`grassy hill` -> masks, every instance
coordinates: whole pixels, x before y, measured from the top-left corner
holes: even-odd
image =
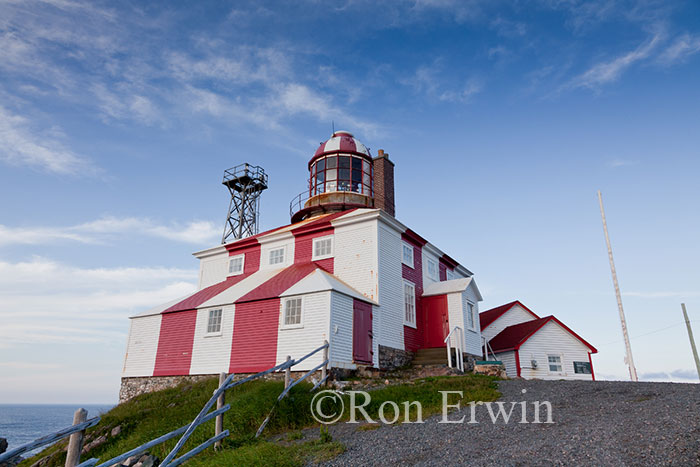
[[[267,415],[283,388],[283,382],[258,380],[227,390],[226,401],[232,408],[225,414],[224,429],[230,430],[230,436],[224,440],[220,452],[210,448],[191,461],[190,465],[301,465],[334,457],[345,450],[342,445],[322,435],[318,440],[303,442],[298,430],[319,425],[312,417],[310,406],[313,395],[310,384],[302,383],[295,387],[277,408],[261,439],[253,438],[257,428]],[[100,424],[88,430],[85,445],[91,447],[81,460],[97,457],[103,462],[191,422],[214,392],[218,382],[217,377],[196,383],[184,384],[174,388],[142,395],[117,406],[103,415]],[[388,386],[381,381],[374,384],[382,387],[370,391],[372,402],[366,410],[376,420],[379,407],[383,401],[421,401],[424,417],[439,411],[441,406],[441,390],[464,390],[463,403],[473,400],[491,401],[499,397],[493,378],[475,375],[430,377]],[[29,466],[43,458],[46,466],[62,466],[65,461],[66,440],[51,447],[19,465]],[[214,435],[214,422],[210,421],[198,428],[190,438],[180,454],[202,443]],[[148,450],[152,454],[163,460],[178,438]]]

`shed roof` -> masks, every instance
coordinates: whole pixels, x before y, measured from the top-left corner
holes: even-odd
[[[532,336],[546,324],[553,321],[590,349],[592,353],[597,353],[597,349],[590,344],[552,315],[546,317],[521,323],[507,327],[488,342],[494,352],[504,352],[518,349]]]
[[[515,299],[515,301],[507,303],[498,307],[487,310],[479,314],[480,326],[482,331],[516,305],[518,305],[528,312],[532,314],[536,319],[540,317],[519,301]]]
[[[423,297],[429,296],[442,295],[462,292],[472,285],[479,301],[483,300],[479,290],[472,276],[467,278],[461,278],[445,281],[433,282],[424,286]]]

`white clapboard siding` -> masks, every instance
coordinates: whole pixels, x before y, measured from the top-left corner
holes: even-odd
[[[334,275],[364,295],[372,300],[376,300],[378,294],[377,267],[377,220],[371,220],[356,224],[347,224],[336,227],[334,231],[334,262],[333,269]]]
[[[448,312],[449,330],[448,332],[453,330],[455,326],[460,327],[463,331],[466,331],[463,309],[462,298],[462,293],[460,292],[447,294]],[[451,345],[457,345],[456,335],[453,333],[451,340]],[[465,340],[465,344],[462,350],[466,352],[466,343],[467,337],[466,332],[464,334]]]
[[[589,362],[588,352],[589,348],[554,321],[549,321],[522,345],[519,353],[521,369],[521,377],[526,378],[553,379],[568,379],[591,380],[593,375],[587,374],[575,374],[573,361]],[[549,373],[548,355],[551,355],[561,355],[562,373]],[[531,359],[536,359],[538,364],[536,369],[531,368]]]
[[[335,292],[331,292],[331,307],[330,330],[330,353],[329,355],[331,367],[354,369],[356,366],[353,362],[353,299],[346,295]]]
[[[378,319],[380,328],[375,337],[379,344],[401,350],[405,349],[403,328],[404,318],[404,305],[402,267],[402,242],[400,233],[383,223],[379,223],[378,227],[379,249],[379,259],[378,270],[379,290],[378,303],[379,301]]]
[[[217,374],[221,372],[228,372],[230,362],[235,308],[233,304],[227,306],[198,309],[197,313],[191,363],[190,374]],[[209,315],[209,311],[221,308],[222,312],[221,333],[207,334]]]
[[[200,261],[199,289],[202,289],[225,280],[227,278],[228,270],[228,262],[229,256],[227,251],[225,251],[216,255],[205,258]]]
[[[288,355],[296,360],[322,345],[329,337],[330,295],[330,291],[301,295],[302,301],[302,327],[283,328],[284,316],[284,307],[285,299],[294,297],[283,297],[280,301],[280,314],[276,360],[278,365],[283,363]],[[308,370],[323,362],[323,352],[319,352],[293,368],[293,371]]]
[[[496,359],[501,361],[505,365],[506,373],[509,378],[517,378],[517,369],[514,351],[509,351],[507,352],[496,353]]]
[[[131,321],[126,353],[123,368],[122,377],[152,376],[154,371],[156,355],[159,339],[161,320],[161,314],[132,318]]]
[[[489,325],[486,329],[482,329],[481,332],[482,336],[489,340],[490,340],[502,331],[507,327],[513,325],[536,319],[533,315],[516,304],[509,310]]]
[[[475,292],[473,282],[473,280],[461,295],[462,311],[462,318],[464,323],[465,337],[465,352],[477,356],[482,355],[482,343],[481,334],[478,321],[478,298]],[[474,321],[474,326],[473,328],[469,326],[467,301],[473,305]]]

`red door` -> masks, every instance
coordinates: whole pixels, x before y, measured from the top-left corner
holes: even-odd
[[[358,363],[367,364],[372,364],[372,306],[354,298],[353,303],[353,360]]]
[[[446,296],[442,295],[441,296],[423,297],[422,303],[425,313],[425,348],[444,347],[446,345],[444,341],[449,332],[448,304]]]

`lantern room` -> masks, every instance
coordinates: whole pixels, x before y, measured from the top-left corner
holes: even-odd
[[[320,213],[337,212],[355,208],[374,207],[374,168],[373,159],[366,147],[348,131],[337,131],[325,142],[321,143],[308,165],[310,175],[309,180],[308,191],[297,196],[290,206],[290,214],[294,223]]]

